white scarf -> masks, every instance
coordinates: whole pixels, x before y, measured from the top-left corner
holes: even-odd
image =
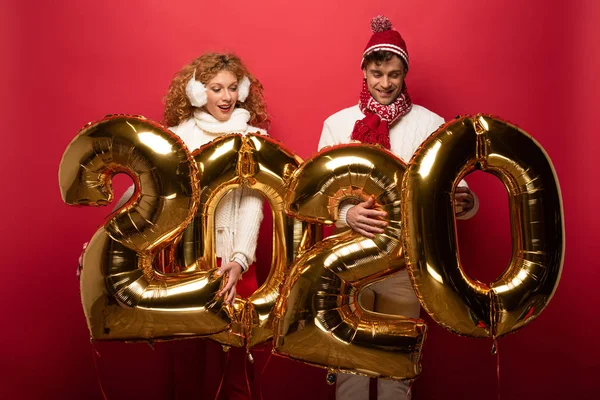
[[[250,118],[250,113],[246,110],[242,108],[235,108],[232,113],[230,118],[226,121],[223,122],[218,120],[209,113],[199,110],[194,112],[194,120],[196,125],[204,132],[217,136],[221,134],[234,133],[245,133],[248,127],[248,122]]]

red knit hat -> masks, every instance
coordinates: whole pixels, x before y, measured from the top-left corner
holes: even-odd
[[[398,31],[394,30],[393,31],[391,22],[386,16],[378,15],[372,19],[371,26],[373,33],[363,53],[361,67],[364,62],[364,57],[374,51],[383,50],[398,54],[403,60],[408,70],[409,67],[409,62],[406,44]]]

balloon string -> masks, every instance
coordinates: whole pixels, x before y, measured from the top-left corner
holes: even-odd
[[[270,361],[273,354],[272,352],[269,352],[269,355],[265,364],[261,372],[261,376],[263,375]]]
[[[262,378],[265,371],[271,359],[272,354],[273,355],[272,351],[268,353],[270,354],[269,355],[265,364],[261,371],[258,379],[258,383],[260,400],[263,400],[262,391]]]
[[[411,396],[412,389],[414,382],[414,380],[412,380],[407,391],[405,398],[405,400],[409,400],[410,398],[410,394]]]
[[[223,369],[223,372],[222,377],[219,384],[217,392],[215,396],[215,400],[218,400],[219,395],[222,388],[223,384],[227,371],[229,359],[229,351],[227,351],[227,357],[226,355],[225,365]]]
[[[500,400],[500,361],[499,348],[497,339],[495,339],[493,344],[492,353],[495,354],[496,358],[496,365],[497,385],[497,396],[498,400]]]
[[[96,357],[100,358],[100,354],[99,353],[95,348],[93,344],[91,345],[92,351],[92,356],[95,368],[98,384],[102,393],[103,397],[104,400],[107,400],[107,397],[103,389],[103,388],[100,377],[99,370],[97,363]]]
[[[247,389],[249,397],[250,400],[252,399],[252,394],[249,380],[248,373],[248,357],[250,353],[249,354],[249,350],[247,354],[244,358],[244,371]]]

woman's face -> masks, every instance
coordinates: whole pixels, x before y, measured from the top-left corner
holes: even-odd
[[[219,121],[225,122],[230,118],[238,98],[238,81],[236,77],[232,72],[226,70],[220,71],[220,72],[206,84],[207,96],[207,103],[205,107],[208,113],[209,113]]]

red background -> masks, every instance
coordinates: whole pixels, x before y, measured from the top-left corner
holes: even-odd
[[[0,12],[2,112],[5,123],[0,150],[2,169],[2,287],[0,294],[5,315],[0,335],[0,397],[10,399],[101,399],[84,317],[81,309],[75,269],[81,243],[89,239],[109,209],[70,208],[61,202],[56,173],[63,151],[82,125],[110,113],[140,114],[155,120],[162,119],[162,98],[175,71],[191,59],[208,50],[237,52],[264,85],[272,121],[271,135],[305,158],[315,151],[324,118],[338,110],[356,103],[360,85],[359,57],[369,37],[370,17],[385,13],[408,41],[412,69],[407,79],[413,100],[448,119],[463,113],[491,112],[522,127],[539,141],[553,160],[562,188],[566,226],[567,249],[562,280],[550,305],[538,319],[518,333],[500,340],[500,382],[497,390],[496,358],[490,354],[491,341],[458,337],[428,321],[430,331],[424,352],[424,372],[415,385],[415,399],[497,399],[498,389],[503,399],[548,399],[591,398],[599,371],[597,263],[592,247],[599,218],[595,207],[598,141],[594,110],[598,103],[600,55],[598,48],[600,6],[596,0],[563,1],[473,0],[450,2],[441,0],[403,1],[231,1],[225,2],[133,0],[34,2],[3,1]],[[99,343],[98,375],[109,399],[174,399],[172,363],[177,355],[172,343],[158,343],[154,350],[143,344]],[[459,224],[461,256],[470,275],[488,282],[500,274],[511,256],[506,195],[499,180],[479,172],[467,179],[481,198],[481,212],[472,220]],[[333,399],[333,389],[325,384],[325,371],[273,356],[263,377],[263,398]],[[263,249],[260,260],[270,258]]]

